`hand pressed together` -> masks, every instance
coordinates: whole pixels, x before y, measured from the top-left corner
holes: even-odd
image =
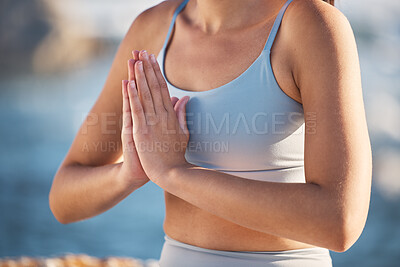
[[[187,163],[184,156],[189,138],[189,133],[186,122],[186,104],[189,99],[188,95],[179,99],[175,97],[171,98],[169,94],[168,88],[157,61],[153,54],[150,55],[144,50],[139,53],[138,51],[133,52],[134,58],[128,61],[129,82],[126,80],[122,81],[123,109],[123,119],[122,140],[124,151],[124,165],[130,166],[128,161],[133,160],[137,156],[145,173],[149,179],[156,183],[161,179],[164,174],[173,168]]]

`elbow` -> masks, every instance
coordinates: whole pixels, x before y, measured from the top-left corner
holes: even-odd
[[[340,253],[345,252],[351,248],[358,238],[359,237],[355,238],[351,236],[347,233],[340,233],[339,235],[335,237],[332,243],[332,247],[331,249],[332,251]]]
[[[330,232],[331,240],[331,246],[330,250],[340,253],[345,252],[353,246],[360,236],[363,230],[366,221],[360,222],[362,220],[356,220],[352,217],[353,218],[340,219],[334,227],[334,230]]]
[[[49,199],[49,207],[54,217],[59,223],[63,224],[67,224],[72,223],[72,221],[68,219],[68,217],[64,214],[58,210],[60,210],[57,206],[56,204],[57,202],[55,198],[53,193],[50,190]]]
[[[68,224],[72,223],[74,221],[69,220],[67,216],[65,216],[62,214],[61,214],[55,210],[50,201],[50,209],[55,219],[60,223],[65,225]]]
[[[61,217],[63,216],[55,215],[57,214],[53,212],[53,215],[58,222],[65,225],[72,223],[73,221],[68,220],[66,217]]]
[[[60,202],[56,188],[56,185],[57,173],[53,181],[50,191],[48,195],[48,201],[50,210],[54,217],[59,223],[64,224],[68,224],[73,222],[68,217],[65,213],[63,208],[59,206],[59,202]]]

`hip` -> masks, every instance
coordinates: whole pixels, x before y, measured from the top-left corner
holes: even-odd
[[[202,266],[215,267],[223,267],[228,266],[232,267],[245,266],[250,266],[257,267],[266,266],[283,267],[306,266],[311,267],[315,266],[322,267],[332,267],[332,262],[328,249],[317,247],[280,251],[229,251],[208,249],[180,242],[165,235],[165,241],[162,249],[161,256],[159,261],[160,267],[198,267]]]

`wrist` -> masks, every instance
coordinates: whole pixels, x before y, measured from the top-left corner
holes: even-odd
[[[138,179],[124,164],[124,162],[121,162],[116,164],[115,169],[116,167],[116,177],[118,181],[124,190],[132,192],[142,186],[148,181],[147,177],[143,177],[143,179]]]
[[[178,185],[179,185],[179,180],[187,176],[188,176],[188,171],[196,165],[186,162],[183,163],[178,165],[171,166],[165,173],[165,177],[164,179],[160,179],[160,183],[162,183],[163,184],[158,184],[159,186],[168,191],[171,190]]]

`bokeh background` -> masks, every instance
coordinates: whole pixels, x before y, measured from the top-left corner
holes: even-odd
[[[68,149],[84,117],[94,103],[102,88],[118,45],[134,18],[142,11],[160,2],[156,0],[141,1],[137,0],[0,0],[0,258],[22,256],[49,257],[67,253],[85,253],[96,257],[121,256],[158,259],[163,243],[163,231],[162,226],[164,214],[163,191],[151,183],[136,191],[112,209],[92,219],[67,225],[59,224],[52,215],[48,205],[48,195],[53,177]],[[335,266],[399,266],[400,258],[400,36],[400,1],[386,0],[338,0],[337,7],[348,17],[356,36],[361,64],[364,98],[373,151],[373,187],[369,217],[362,235],[356,244],[345,253],[331,253]]]

